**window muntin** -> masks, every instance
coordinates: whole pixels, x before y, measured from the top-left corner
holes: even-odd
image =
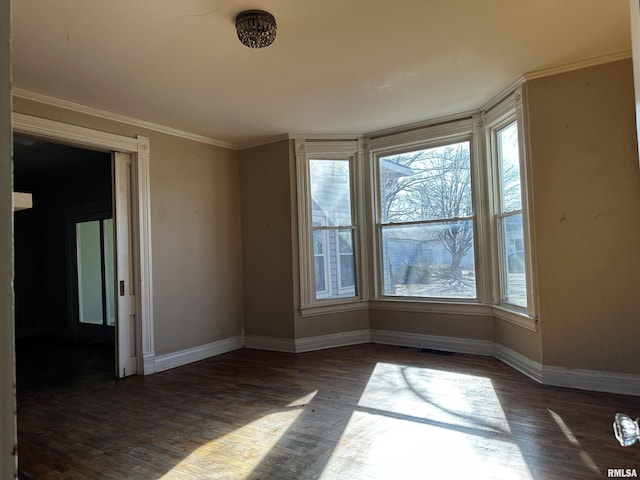
[[[326,231],[315,229],[313,232],[313,244],[314,266],[316,297],[322,297],[329,294],[329,287],[327,275],[328,265],[327,257],[325,253],[327,249],[327,238]],[[313,224],[314,227],[319,227],[324,225],[324,217],[314,217]]]
[[[315,300],[356,297],[355,279],[354,236],[355,225],[353,224],[351,163],[350,159],[323,159],[313,158],[308,161],[309,169],[309,185],[312,216],[314,220],[312,226],[314,258]],[[323,221],[315,221],[322,217]]]
[[[378,194],[380,255],[382,294],[387,296],[469,299],[477,298],[474,251],[474,214],[472,188],[471,142],[467,140],[440,146],[378,156]]]
[[[500,301],[509,304],[523,308],[527,308],[527,280],[525,244],[525,235],[523,221],[521,176],[520,165],[520,152],[518,138],[518,122],[514,121],[501,128],[496,129],[494,133],[495,151],[498,178],[496,183],[498,190],[497,194],[496,223],[498,254],[498,266],[500,281]]]

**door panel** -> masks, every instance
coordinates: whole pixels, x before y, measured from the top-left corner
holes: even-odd
[[[113,154],[114,176],[114,204],[116,269],[115,273],[117,302],[116,330],[117,340],[116,376],[120,378],[137,373],[136,328],[136,289],[133,281],[131,230],[131,155],[122,153],[116,152]]]

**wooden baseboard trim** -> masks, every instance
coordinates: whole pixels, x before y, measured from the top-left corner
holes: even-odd
[[[436,350],[481,355],[493,355],[494,349],[494,343],[490,341],[439,336],[382,330],[371,330],[371,342],[376,343],[421,348],[427,348]]]
[[[218,355],[242,348],[243,344],[243,337],[239,335],[200,346],[191,348],[168,354],[156,356],[154,361],[155,365],[155,372],[159,372],[184,365]],[[145,358],[145,367],[148,360]]]
[[[493,356],[539,383],[547,385],[636,396],[640,396],[640,376],[632,374],[587,370],[553,366],[546,366],[500,344],[484,340],[467,339],[382,330],[372,330],[365,329],[354,331],[296,339],[290,339],[249,335],[241,335],[200,346],[164,355],[144,357],[143,361],[145,374],[157,372],[177,367],[242,348],[247,348],[292,353],[299,353],[365,343],[376,343],[489,356]]]
[[[340,333],[303,338],[295,340],[295,351],[298,353],[311,351],[338,347],[366,343],[371,342],[369,329],[360,330]]]

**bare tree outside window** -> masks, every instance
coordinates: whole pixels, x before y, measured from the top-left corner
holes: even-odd
[[[459,143],[388,156],[379,157],[380,200],[384,293],[388,295],[435,297],[476,298],[474,247],[474,211],[472,202],[470,144],[466,141]]]

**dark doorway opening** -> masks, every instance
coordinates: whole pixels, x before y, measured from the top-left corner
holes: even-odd
[[[15,260],[15,307],[16,363],[19,391],[21,382],[28,382],[36,377],[43,385],[65,376],[72,377],[81,373],[103,374],[113,378],[115,369],[115,334],[113,326],[97,335],[88,335],[79,320],[83,318],[79,308],[83,301],[78,295],[78,262],[74,221],[90,221],[95,216],[100,225],[112,215],[112,153],[89,150],[14,133],[13,147],[14,167],[14,191],[32,194],[32,208],[15,212],[14,218]],[[97,296],[85,296],[85,310],[106,311],[105,305],[91,305],[98,301],[105,302],[105,292]],[[105,284],[104,258],[99,272],[100,280]],[[104,231],[100,241],[104,242]]]

